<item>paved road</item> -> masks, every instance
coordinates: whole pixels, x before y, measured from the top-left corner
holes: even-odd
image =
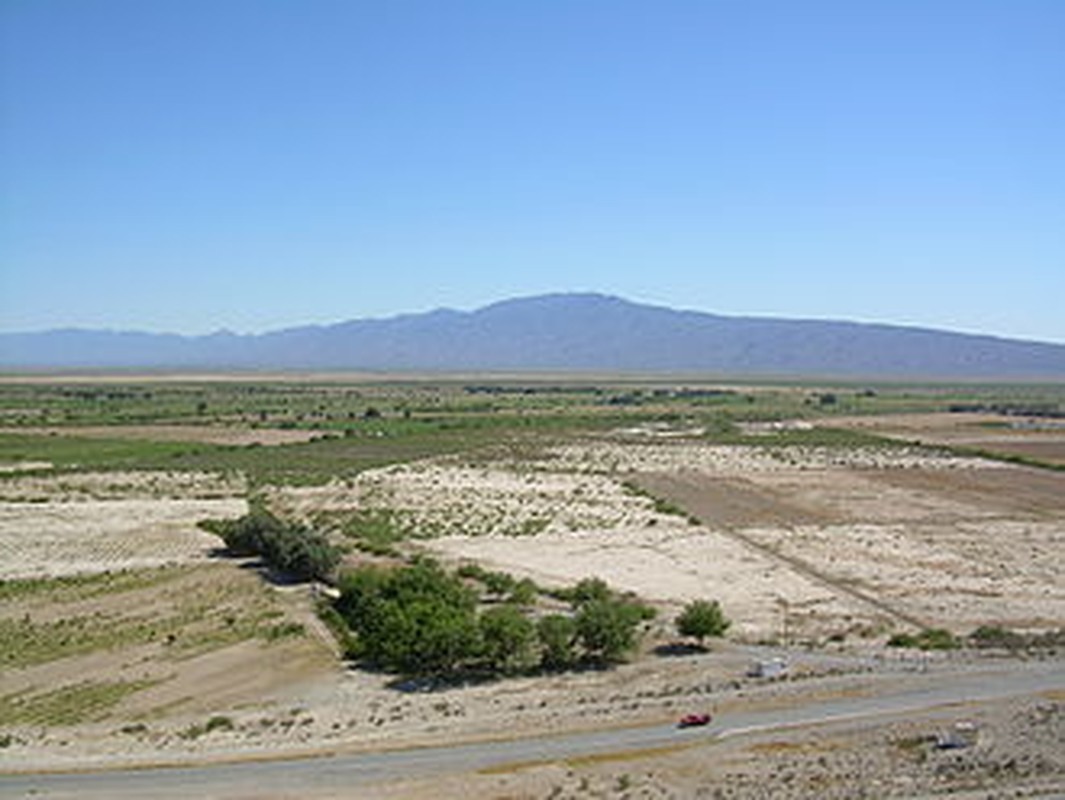
[[[297,797],[320,792],[337,792],[386,781],[471,771],[502,765],[672,745],[687,741],[776,730],[782,728],[911,712],[950,703],[996,699],[1054,689],[1065,689],[1065,661],[1029,664],[1004,664],[992,668],[907,676],[902,684],[886,687],[871,696],[817,701],[782,710],[765,710],[722,714],[707,728],[683,730],[661,725],[548,736],[508,741],[367,753],[196,766],[31,775],[0,775],[0,798],[189,798],[220,798],[274,795]]]

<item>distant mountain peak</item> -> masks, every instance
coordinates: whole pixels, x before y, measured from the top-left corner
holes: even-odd
[[[1021,341],[881,324],[725,316],[638,303],[597,292],[568,292],[506,299],[469,312],[440,308],[428,312],[290,328],[257,335],[238,335],[224,329],[203,338],[129,332],[63,330],[39,334],[0,334],[0,368],[148,368],[342,370],[588,370],[645,373],[699,373],[703,375],[917,379],[954,378],[1065,380],[1065,345]]]

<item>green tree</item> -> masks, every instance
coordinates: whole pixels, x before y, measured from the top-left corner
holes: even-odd
[[[576,662],[575,642],[576,638],[576,625],[573,618],[560,614],[551,614],[543,617],[537,622],[537,633],[541,646],[541,663],[544,668],[551,670],[559,670],[568,668]]]
[[[681,635],[696,638],[701,647],[706,637],[718,637],[723,636],[730,626],[730,621],[726,618],[717,601],[695,600],[687,604],[675,622],[678,631]]]
[[[406,637],[403,642],[404,650],[395,657],[394,664],[399,671],[409,674],[445,674],[477,656],[481,649],[480,632],[475,614],[471,610],[441,600],[420,602],[403,609],[406,620]]]
[[[580,606],[592,602],[609,600],[613,594],[607,583],[598,577],[581,579],[572,590],[573,605]]]
[[[581,605],[575,616],[577,637],[588,659],[597,663],[608,663],[620,660],[624,654],[635,646],[637,627],[640,619],[631,606],[616,600],[592,600]]]
[[[439,674],[451,671],[476,657],[481,649],[481,637],[476,615],[476,595],[458,578],[443,571],[434,561],[422,560],[411,566],[389,570],[367,566],[345,576],[340,583],[341,594],[335,607],[358,637],[359,654],[384,669],[409,674]]]
[[[515,583],[508,597],[508,602],[521,606],[530,606],[535,602],[538,594],[538,590],[535,582],[528,578],[523,578]]]
[[[500,596],[504,595],[511,591],[515,584],[514,578],[509,573],[494,571],[486,571],[481,578],[482,582],[489,593]]]
[[[534,624],[513,605],[505,605],[489,609],[480,615],[479,624],[484,657],[487,664],[496,670],[511,671],[526,667],[530,663],[536,635]]]

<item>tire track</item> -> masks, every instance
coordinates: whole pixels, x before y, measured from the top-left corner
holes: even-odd
[[[715,529],[756,552],[838,595],[842,595],[863,605],[904,623],[921,628],[930,627],[926,621],[901,610],[877,597],[860,590],[818,570],[799,558],[781,553],[759,542],[732,526],[723,526]],[[698,496],[701,488],[697,482],[673,475],[657,473],[644,473],[635,476],[635,481],[640,488],[653,495],[668,500],[703,522],[703,514],[698,503],[692,503],[692,494]]]

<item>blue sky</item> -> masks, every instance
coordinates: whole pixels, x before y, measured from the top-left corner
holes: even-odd
[[[805,0],[601,0],[391,0],[373,3],[344,0],[1,0],[0,330],[81,326],[205,333],[223,327],[242,332],[448,307],[471,309],[508,296],[591,289],[642,301],[722,313],[885,321],[1065,342],[1065,3],[1058,0]]]

